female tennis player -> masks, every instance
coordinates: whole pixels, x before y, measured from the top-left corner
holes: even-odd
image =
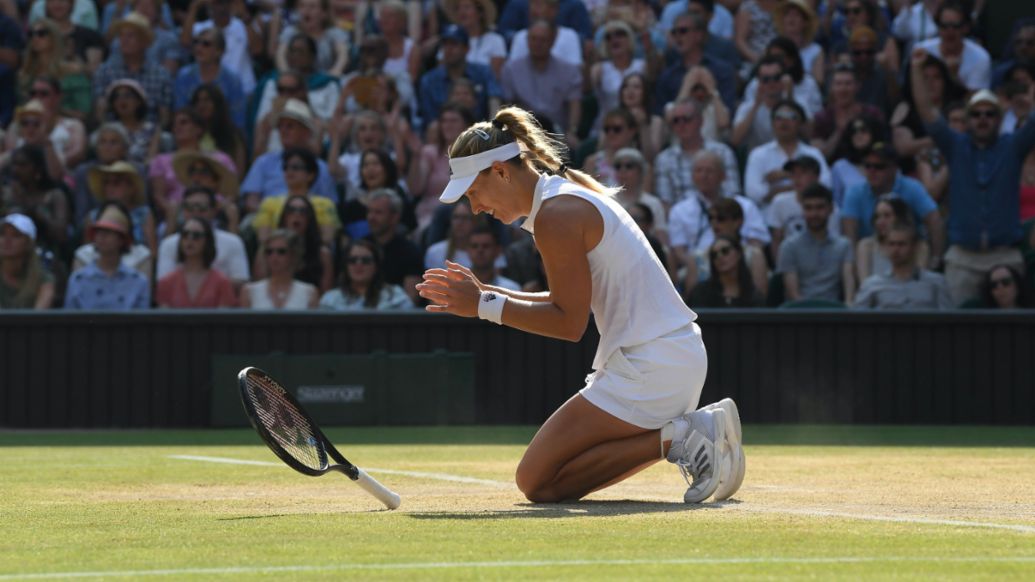
[[[429,303],[427,310],[483,319],[549,337],[577,341],[583,336],[592,310],[601,338],[586,386],[551,415],[532,440],[516,470],[517,487],[534,503],[574,500],[618,482],[665,458],[677,465],[689,485],[683,499],[689,503],[726,499],[736,491],[744,475],[739,420],[735,405],[730,399],[696,411],[707,369],[707,357],[695,314],[683,303],[642,232],[606,188],[587,174],[567,168],[562,162],[560,143],[548,135],[527,111],[512,106],[499,111],[491,122],[479,122],[461,134],[450,149],[451,178],[440,200],[451,204],[466,195],[475,213],[485,213],[509,224],[525,217],[522,228],[534,235],[551,289],[542,293],[515,292],[481,283],[469,269],[455,263],[426,271],[418,290]]]

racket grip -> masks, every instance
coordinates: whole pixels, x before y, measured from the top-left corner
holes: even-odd
[[[358,476],[356,480],[357,484],[380,501],[389,509],[395,509],[399,507],[401,502],[400,496],[385,487],[362,470],[357,468]]]

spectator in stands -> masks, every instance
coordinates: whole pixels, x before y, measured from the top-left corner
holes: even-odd
[[[901,56],[896,42],[888,30],[882,9],[875,0],[849,0],[841,6],[840,14],[834,15],[831,29],[830,50],[833,55],[839,55],[849,51],[852,37],[859,30],[868,29],[873,31],[875,43],[870,57],[883,69],[894,75],[898,72]]]
[[[70,224],[70,212],[65,194],[51,176],[48,170],[43,149],[37,145],[25,145],[15,150],[10,158],[10,181],[0,189],[0,211],[11,213],[16,213],[26,216],[32,220],[36,228],[32,238],[37,245],[50,250],[56,250],[66,241]]]
[[[780,246],[776,271],[782,275],[785,296],[788,301],[807,300],[820,300],[852,304],[855,290],[855,279],[852,244],[845,237],[829,235],[828,221],[833,210],[832,193],[824,185],[816,184],[802,192],[802,203],[806,224],[805,231],[787,238]]]
[[[619,106],[619,92],[624,78],[630,74],[646,72],[646,61],[634,55],[635,35],[631,26],[623,20],[611,20],[602,27],[604,34],[604,42],[600,49],[602,59],[592,64],[590,70],[590,80],[600,113],[595,125],[598,130],[604,113]]]
[[[366,200],[367,208],[367,220],[370,232],[366,239],[376,243],[383,252],[384,256],[385,282],[400,286],[414,302],[417,297],[416,285],[421,279],[423,272],[423,259],[420,249],[412,242],[399,233],[399,225],[403,209],[403,201],[393,190],[383,189],[369,193]]]
[[[617,184],[621,188],[615,195],[615,199],[627,210],[637,204],[645,204],[652,213],[652,232],[667,243],[667,223],[665,206],[660,199],[644,189],[645,178],[650,175],[650,166],[641,152],[634,148],[622,148],[614,154],[614,166]]]
[[[803,65],[804,71],[808,73],[816,83],[823,84],[826,80],[826,61],[823,49],[815,40],[818,31],[819,21],[814,9],[807,0],[787,0],[778,9],[776,25],[780,35],[792,41],[797,48]]]
[[[731,213],[713,213],[712,208],[725,198],[731,198],[741,209],[740,217],[742,221],[739,232],[745,242],[762,247],[771,240],[761,213],[748,198],[724,192],[723,187],[725,170],[722,158],[714,152],[702,151],[695,156],[692,165],[694,189],[690,196],[672,207],[669,216],[669,238],[673,252],[679,265],[687,269],[682,283],[684,291],[689,292],[697,284],[699,271],[706,265],[699,265],[698,257],[704,254],[714,240],[713,224],[736,219]]]
[[[399,169],[389,153],[381,149],[370,149],[362,153],[360,167],[360,182],[359,187],[349,202],[357,207],[351,213],[346,205],[342,205],[343,222],[348,221],[365,219],[366,209],[362,202],[370,192],[379,189],[387,188],[395,191],[404,201],[404,209],[402,219],[402,224],[409,233],[416,227],[416,219],[414,214],[413,203],[408,193],[400,181]]]
[[[792,82],[789,77],[784,81],[785,71],[783,63],[779,58],[764,57],[759,63],[755,71],[760,86],[752,99],[745,99],[736,110],[730,141],[732,146],[749,150],[772,140],[774,136],[772,125],[772,110],[782,101],[792,96]]]
[[[556,38],[552,45],[552,53],[556,58],[582,68],[583,62],[583,40],[591,35],[583,36],[564,22],[558,20],[558,14],[560,9],[559,0],[528,0],[527,28],[517,31],[510,43],[510,49],[508,60],[515,60],[528,56],[530,47],[528,37],[532,24],[539,20],[556,24]]]
[[[938,9],[942,4],[944,0],[921,0],[911,5],[904,6],[895,17],[892,26],[894,36],[905,44],[906,48],[911,48],[914,43],[936,38],[938,31],[938,27],[935,21],[935,16]]]
[[[981,285],[980,307],[996,309],[1010,309],[1029,308],[1033,307],[1031,289],[1018,270],[1013,267],[1005,265],[996,265],[988,271]]]
[[[746,77],[746,73],[763,58],[765,49],[778,34],[775,16],[780,6],[780,0],[744,0],[740,5],[736,15],[734,40],[744,62],[741,72],[742,77]]]
[[[424,269],[439,268],[445,268],[447,260],[471,268],[471,260],[467,250],[470,235],[477,219],[479,224],[485,223],[475,217],[471,210],[469,202],[465,198],[454,204],[452,210],[449,231],[446,239],[432,244],[424,254]]]
[[[461,133],[475,121],[470,111],[454,102],[448,102],[440,108],[439,117],[428,142],[422,146],[415,160],[411,162],[406,182],[416,202],[415,212],[418,232],[426,228],[435,212],[441,205],[439,198],[449,180],[450,173],[448,149]]]
[[[866,181],[847,190],[842,211],[842,233],[852,242],[872,234],[872,220],[876,203],[879,198],[886,195],[900,198],[911,208],[914,224],[923,224],[930,243],[931,256],[929,268],[936,269],[940,267],[945,247],[945,227],[935,202],[917,180],[901,175],[897,164],[898,156],[889,143],[877,142],[863,158]]]
[[[857,97],[859,102],[874,106],[886,113],[892,110],[899,97],[899,87],[894,68],[883,65],[877,60],[879,37],[873,29],[867,26],[860,26],[849,36],[849,61],[856,73],[859,86]]]
[[[830,172],[822,152],[802,141],[801,130],[806,118],[804,109],[795,101],[786,100],[778,103],[772,110],[772,124],[774,140],[754,148],[749,154],[745,170],[744,187],[745,195],[764,211],[776,195],[792,189],[789,175],[784,169],[784,164],[804,154],[816,159],[820,166],[820,182],[828,188],[831,183]]]
[[[321,294],[333,288],[335,279],[333,255],[329,246],[322,240],[315,210],[308,197],[292,197],[284,205],[277,227],[294,231],[302,240],[304,249],[301,265],[296,273],[295,279],[314,285]],[[266,276],[265,263],[257,253],[253,266],[253,277],[259,279]]]
[[[804,191],[813,185],[819,183],[821,169],[816,159],[807,155],[803,155],[788,161],[783,168],[789,175],[793,190],[778,194],[767,209],[766,220],[772,234],[772,249],[777,250],[786,238],[805,231],[806,227],[801,196]],[[840,218],[838,210],[839,206],[835,202],[833,211],[828,222],[828,230],[831,237],[840,234]]]
[[[133,244],[131,229],[132,224],[129,212],[118,202],[106,202],[99,208],[98,217],[87,229],[87,237],[96,253],[96,259],[74,271],[69,279],[64,305],[65,309],[118,310],[147,309],[151,307],[150,285],[146,276],[140,272],[125,265],[121,257],[129,251]]]
[[[1003,82],[1008,80],[1009,73],[1017,66],[1028,67],[1035,65],[1035,21],[1027,21],[1017,28],[1011,41],[1012,58],[1005,59],[994,67],[992,79],[992,88],[997,89]]]
[[[381,150],[389,152],[395,159],[397,167],[407,167],[406,137],[397,131],[390,131],[385,119],[373,111],[365,110],[358,113],[350,120],[340,120],[336,123],[332,122],[330,127],[331,143],[327,156],[327,165],[332,176],[337,180],[345,183],[346,198],[353,197],[359,193],[361,182],[361,173],[360,169],[363,152],[370,150]]]
[[[172,25],[171,14],[166,4],[160,0],[133,0],[132,6],[124,5],[118,18],[123,18],[131,12],[135,11],[146,19],[154,36],[145,54],[146,60],[160,65],[168,71],[174,78],[180,68],[181,50],[177,33],[170,29]],[[110,60],[116,62],[121,59],[120,39],[116,37],[112,40],[110,48]],[[105,24],[107,28],[106,32],[110,33],[112,18],[105,18]],[[105,6],[106,12],[109,7],[118,7],[118,1]],[[165,27],[167,21],[170,28]],[[167,17],[168,21],[163,20]]]
[[[701,134],[705,139],[715,141],[724,141],[728,135],[731,128],[731,120],[730,111],[723,102],[716,88],[716,83],[713,75],[705,67],[692,67],[685,77],[676,101],[691,100],[696,104],[702,116]]]
[[[190,0],[190,4],[181,28],[180,44],[186,49],[191,46],[191,40],[204,30],[214,27],[220,28],[226,40],[227,50],[222,59],[222,65],[240,75],[242,87],[245,94],[251,94],[256,86],[256,82],[250,54],[261,37],[249,35],[248,26],[234,14],[234,0]],[[207,11],[210,19],[198,22],[198,13],[203,6]]]
[[[927,106],[921,106],[918,111],[927,125],[928,132],[945,156],[950,167],[949,204],[953,211],[949,214],[948,235],[949,250],[945,257],[946,266],[945,273],[953,299],[958,304],[968,298],[976,295],[981,278],[995,264],[1004,264],[1021,269],[1022,256],[1014,246],[1021,238],[1019,214],[1019,185],[1021,167],[1024,159],[1035,146],[1035,126],[1031,116],[1017,133],[999,136],[1001,108],[995,95],[987,91],[978,91],[968,102],[968,130],[965,135],[951,130],[937,111]],[[919,64],[927,57],[922,48],[913,53],[912,89],[918,105],[927,103],[927,89],[921,76]],[[1035,94],[1035,84],[1028,89]]]
[[[282,71],[288,70],[287,54],[290,41],[299,34],[305,34],[317,44],[315,70],[339,78],[344,72],[349,60],[349,34],[333,25],[330,8],[328,0],[300,0],[295,6],[297,21],[284,27],[281,10],[276,10],[271,20],[270,33],[271,42],[276,39],[275,51],[277,68]]]
[[[118,161],[109,166],[98,166],[92,169],[88,177],[90,189],[99,203],[118,202],[131,218],[129,233],[131,241],[145,245],[153,256],[157,248],[156,228],[153,214],[147,202],[145,186],[143,178],[136,167],[126,162]],[[89,231],[92,224],[99,217],[99,209],[87,214],[84,230]]]
[[[118,36],[120,42],[121,60],[109,60],[98,68],[93,80],[93,91],[97,119],[106,119],[106,113],[112,106],[110,99],[112,85],[118,80],[135,82],[145,106],[150,103],[148,110],[149,119],[158,121],[163,127],[170,121],[173,98],[172,79],[168,71],[160,64],[147,60],[146,51],[155,38],[149,21],[142,15],[136,12],[131,12],[122,19],[112,24],[110,34]]]
[[[420,81],[420,101],[419,114],[425,124],[437,118],[439,108],[447,101],[450,88],[455,79],[466,78],[475,84],[478,101],[475,117],[480,119],[492,116],[499,107],[502,92],[491,69],[487,66],[467,62],[466,57],[469,50],[469,39],[467,33],[457,25],[449,25],[443,31],[441,35],[443,57],[440,65],[424,73]],[[534,0],[540,2],[547,0]]]
[[[245,142],[230,116],[230,109],[225,97],[219,87],[213,84],[204,84],[195,89],[189,105],[199,114],[207,131],[202,140],[201,150],[206,151],[218,150],[227,155],[234,163],[239,179],[244,177],[248,168],[246,162],[248,158]]]
[[[756,288],[744,257],[744,250],[737,238],[718,236],[709,248],[710,277],[695,286],[689,296],[687,303],[693,308],[717,308],[730,307],[737,308],[758,307],[762,305],[763,298]]]
[[[666,33],[671,29],[677,16],[685,12],[691,12],[703,18],[708,24],[709,40],[722,40],[724,47],[724,54],[729,55],[723,59],[728,61],[734,66],[734,70],[738,70],[740,66],[740,56],[732,40],[734,36],[734,19],[729,9],[720,2],[713,0],[674,0],[665,4],[657,27]],[[725,45],[729,47],[730,51],[726,53]]]
[[[262,255],[265,259],[268,277],[259,281],[246,284],[242,289],[240,295],[240,306],[246,308],[265,310],[273,309],[294,310],[314,309],[317,305],[319,298],[318,290],[313,285],[297,280],[295,277],[302,260],[304,249],[302,240],[295,232],[287,229],[277,229],[270,234],[262,250]]]
[[[578,0],[559,0],[556,4],[556,13],[549,18],[543,15],[543,6],[537,6],[534,15],[531,6],[531,0],[508,0],[499,19],[498,26],[499,31],[508,42],[512,42],[513,38],[518,31],[527,28],[532,20],[543,18],[556,22],[561,26],[571,28],[577,32],[582,41],[586,42],[593,36],[593,25],[585,3]]]
[[[725,237],[738,241],[743,249],[744,259],[750,272],[755,289],[764,297],[767,293],[768,279],[768,268],[764,245],[760,240],[743,236],[745,230],[745,207],[754,210],[751,206],[742,206],[740,201],[735,198],[720,198],[708,211],[709,223],[714,237]],[[707,254],[703,252],[698,255],[697,265],[701,268],[698,276],[698,280],[705,280],[710,276],[710,272],[703,270],[710,267]]]
[[[90,137],[94,157],[76,167],[71,177],[74,183],[72,225],[77,226],[82,224],[86,214],[96,206],[96,200],[90,191],[88,177],[89,173],[95,166],[110,165],[118,161],[128,161],[128,154],[130,143],[129,137],[122,126],[112,122],[101,125]],[[140,172],[144,172],[143,168],[139,166]]]
[[[380,311],[409,309],[415,307],[410,297],[397,285],[386,282],[383,267],[383,258],[381,250],[374,242],[366,240],[357,240],[348,244],[343,251],[344,261],[340,278],[340,287],[328,291],[321,297],[319,305],[322,309],[340,311],[376,310]]]
[[[91,24],[85,24],[90,19],[84,19],[77,9],[82,6],[95,10],[95,6],[89,2],[74,2],[74,0],[45,0],[33,3],[30,23],[36,22],[38,17],[44,16],[57,24],[58,32],[65,40],[66,53],[64,57],[68,62],[78,64],[88,76],[93,76],[104,60],[107,50],[104,38],[97,31],[95,11]]]
[[[686,198],[694,187],[693,160],[700,152],[707,151],[717,154],[722,163],[724,179],[722,190],[725,196],[741,194],[739,170],[735,154],[729,146],[722,142],[705,139],[701,132],[703,118],[698,104],[693,100],[688,99],[674,103],[667,108],[665,116],[668,126],[672,128],[675,142],[657,155],[655,168],[655,194],[670,208]]]
[[[191,180],[182,180],[178,177],[174,167],[174,157],[188,153],[200,153],[202,138],[205,130],[200,117],[192,108],[187,107],[179,110],[174,114],[172,132],[176,150],[155,156],[151,161],[148,172],[153,204],[160,218],[175,225],[179,205],[182,201],[184,192]],[[225,153],[216,150],[207,154],[225,170],[233,180],[233,191],[223,192],[224,188],[216,188],[219,192],[236,200],[237,193],[236,174],[233,162]],[[212,173],[207,164],[202,164],[198,171]],[[220,170],[215,169],[217,173],[211,177],[218,180]],[[189,167],[184,177],[189,179]]]
[[[159,307],[200,309],[226,307],[236,307],[237,301],[232,282],[226,276],[213,266],[216,254],[214,234],[210,222],[197,218],[191,218],[184,221],[179,230],[179,240],[177,252],[177,269],[158,280],[156,290],[156,301]]]
[[[45,164],[49,173],[55,177],[64,175],[66,168],[63,159],[63,151],[67,147],[70,136],[67,132],[52,125],[52,121],[41,101],[33,99],[16,110],[15,119],[3,141],[4,154],[0,156],[0,168],[8,166],[12,155],[16,148],[26,145],[34,145],[40,148],[44,155]],[[52,131],[51,127],[58,131]]]
[[[226,51],[226,40],[219,28],[209,28],[198,34],[192,41],[192,54],[195,61],[179,69],[175,81],[173,105],[175,111],[187,106],[196,89],[203,84],[214,84],[218,86],[229,104],[231,119],[238,129],[243,131],[245,127],[245,113],[248,97],[243,91],[239,74],[222,66],[222,58]]]
[[[239,230],[240,217],[237,203],[239,191],[236,175],[232,172],[233,166],[225,156],[216,156],[222,152],[205,153],[194,151],[184,151],[176,154],[171,161],[177,182],[187,187],[200,186],[215,191],[218,208],[217,219],[213,226],[222,228],[236,234]]]
[[[32,24],[28,33],[29,41],[25,51],[22,64],[18,72],[18,92],[25,98],[34,98],[46,102],[56,97],[53,101],[56,104],[47,108],[56,115],[62,109],[79,119],[85,119],[91,112],[91,101],[90,78],[82,62],[67,58],[66,42],[71,42],[71,39],[66,40],[55,22],[48,19],[41,19]],[[44,79],[54,85],[47,89],[36,89],[35,85],[37,81]],[[85,142],[80,144],[85,148]]]
[[[886,237],[886,243],[891,270],[885,273],[872,275],[863,282],[852,304],[856,308],[889,310],[950,309],[954,307],[944,277],[940,274],[916,267],[916,250],[917,237],[915,228],[908,224],[893,224]]]
[[[480,281],[487,285],[499,287],[510,290],[521,291],[521,285],[516,282],[501,275],[499,271],[499,266],[502,249],[498,232],[487,224],[480,224],[473,227],[468,238],[467,251],[471,263],[470,268]]]
[[[0,221],[0,309],[46,309],[52,306],[55,292],[54,276],[46,269],[37,251],[35,242],[37,230],[33,220],[22,214],[15,213],[3,217]]]
[[[784,37],[777,37],[766,47],[765,57],[775,57],[782,62],[785,74],[780,80],[786,91],[789,84],[791,98],[804,108],[809,119],[813,117],[823,109],[823,99],[821,90],[815,79],[807,73],[797,47],[791,40]],[[757,100],[757,94],[759,87],[758,79],[752,79],[745,90],[745,100]]]
[[[313,150],[313,135],[316,129],[313,117],[308,107],[300,101],[291,99],[285,105],[284,110],[278,117],[276,124],[284,147],[283,151],[265,153],[255,159],[241,187],[247,212],[257,210],[261,201],[266,197],[282,195],[288,190],[284,168],[286,151],[297,148]],[[313,194],[327,198],[336,203],[339,197],[324,161],[317,159],[318,172],[316,180],[310,190]]]
[[[678,59],[666,67],[659,76],[655,88],[655,113],[662,114],[666,104],[675,100],[678,94],[684,78],[692,67],[701,66],[706,67],[716,80],[716,87],[726,107],[732,111],[736,100],[736,73],[729,62],[716,58],[706,52],[707,24],[701,17],[690,13],[685,13],[677,18],[670,34],[673,48],[678,54]]]
[[[938,38],[917,43],[917,47],[945,62],[954,78],[972,91],[991,88],[991,59],[987,51],[976,42],[967,38],[970,31],[970,14],[958,0],[947,0],[937,9]]]
[[[646,158],[653,160],[662,149],[667,131],[663,117],[653,113],[653,108],[650,102],[651,87],[646,75],[639,73],[630,73],[624,77],[618,94],[619,100],[618,106],[627,110],[632,113],[637,122],[640,150]]]
[[[591,175],[603,184],[609,186],[614,186],[618,184],[614,163],[614,155],[618,150],[637,146],[638,126],[635,119],[629,111],[622,109],[614,109],[604,115],[602,125],[602,138],[598,143],[598,150],[592,154],[584,161],[582,170]],[[648,181],[647,188],[651,188]]]
[[[318,119],[324,122],[331,120],[340,109],[339,103],[342,92],[342,83],[339,78],[316,70],[317,45],[314,40],[302,34],[297,34],[288,42],[287,69],[273,71],[264,77],[256,90],[258,98],[252,100],[247,118],[250,127],[255,127],[255,139],[260,140],[260,132],[268,129],[260,124],[267,119],[270,132],[269,147],[276,149],[278,137],[275,131],[275,121],[288,99],[296,99],[307,104]],[[383,63],[385,55],[375,54],[364,44],[360,49],[358,64],[360,68],[356,74],[376,66],[370,63]],[[383,39],[372,38],[364,43],[383,46]],[[346,82],[351,77],[345,76]]]
[[[415,104],[411,79],[406,72],[392,72],[387,70],[390,45],[386,38],[379,35],[369,35],[364,38],[360,47],[358,63],[354,71],[343,78],[335,110],[336,115],[347,113],[355,113],[364,109],[377,110],[384,113],[405,109],[407,114],[414,109]]]
[[[248,260],[242,240],[235,234],[222,230],[213,228],[215,251],[215,256],[212,267],[227,276],[237,289],[250,279]],[[215,191],[202,187],[189,187],[185,190],[181,212],[184,221],[196,218],[213,225],[218,208]],[[157,262],[156,277],[160,279],[172,272],[175,267],[180,236],[179,232],[175,232],[161,241]]]
[[[840,64],[835,67],[831,82],[829,105],[817,114],[814,120],[811,143],[832,163],[836,158],[837,148],[842,143],[844,135],[854,120],[872,120],[874,125],[884,126],[884,113],[873,105],[861,103],[855,99],[859,86],[855,71],[851,65]]]
[[[499,81],[507,55],[507,44],[501,35],[493,30],[496,26],[497,12],[496,4],[491,0],[449,0],[444,3],[444,8],[451,21],[464,29],[470,40],[471,48],[466,58],[470,62],[489,66]]]
[[[383,68],[384,72],[395,78],[405,75],[410,83],[416,78],[421,54],[416,41],[420,40],[421,33],[420,24],[415,24],[408,33],[409,19],[414,18],[414,23],[420,23],[421,7],[416,4],[408,4],[398,0],[384,0],[377,3],[377,22],[379,31],[387,43],[388,53]],[[495,17],[493,19],[486,31],[495,26]],[[506,49],[504,44],[503,53],[505,58]],[[357,37],[357,41],[366,39]],[[486,41],[486,45],[493,44]],[[499,51],[485,51],[490,53]],[[473,53],[468,53],[470,58]]]
[[[579,142],[577,134],[582,113],[582,90],[583,80],[581,67],[561,59],[550,52],[557,35],[556,25],[546,20],[535,20],[527,30],[528,54],[520,58],[509,60],[503,68],[502,81],[502,96],[508,101],[537,112],[541,119],[549,120],[550,131],[565,135],[568,144],[574,148]]]
[[[924,84],[927,89],[926,96],[929,101],[923,105],[916,99],[910,83],[905,84],[902,101],[895,107],[891,121],[894,148],[905,158],[926,157],[933,155],[942,156],[927,131],[919,112],[921,107],[931,107],[943,111],[950,105],[963,100],[966,95],[966,88],[954,81],[946,66],[941,60],[929,56],[919,65]],[[911,69],[913,65],[906,72],[911,75]]]
[[[162,134],[161,127],[149,119],[149,107],[145,90],[139,83],[130,79],[121,79],[111,82],[105,96],[109,118],[124,129],[130,139],[129,160],[136,164],[144,165],[162,149]]]
[[[911,209],[900,197],[885,196],[878,199],[872,219],[873,233],[857,242],[855,251],[857,280],[864,281],[873,274],[885,274],[891,270],[890,249],[887,243],[888,234],[895,224],[905,224],[911,226],[915,224]],[[930,249],[926,241],[916,240],[915,247],[916,268],[923,268],[929,264]]]
[[[843,207],[845,195],[848,189],[866,181],[863,159],[875,143],[888,141],[886,125],[879,120],[868,117],[860,117],[852,120],[844,131],[832,157],[835,161],[831,166],[831,178],[835,204],[838,208]]]
[[[333,244],[340,225],[334,203],[330,199],[314,194],[313,189],[319,174],[318,158],[309,150],[304,148],[293,148],[284,151],[281,157],[283,174],[286,184],[286,191],[279,195],[264,198],[256,214],[253,223],[259,242],[263,243],[268,239],[272,230],[280,223],[280,219],[287,203],[294,198],[307,198],[314,209],[321,239],[326,244]]]
[[[29,98],[40,101],[44,110],[45,129],[50,140],[55,146],[55,152],[65,168],[70,169],[80,164],[86,158],[87,150],[86,128],[81,120],[64,114],[63,95],[60,80],[49,76],[40,76],[31,80],[29,86]]]

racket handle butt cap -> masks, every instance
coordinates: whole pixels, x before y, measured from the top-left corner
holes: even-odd
[[[364,470],[358,468],[358,476],[356,480],[357,484],[384,504],[389,509],[395,509],[399,507],[401,502],[400,496],[382,485],[377,481],[369,476]]]

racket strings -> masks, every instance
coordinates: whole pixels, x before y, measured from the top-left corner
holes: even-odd
[[[249,376],[247,384],[249,389],[247,393],[262,425],[268,433],[286,453],[304,465],[316,470],[324,469],[327,464],[326,455],[308,419],[289,402],[281,396],[282,389],[263,382],[261,377]]]

